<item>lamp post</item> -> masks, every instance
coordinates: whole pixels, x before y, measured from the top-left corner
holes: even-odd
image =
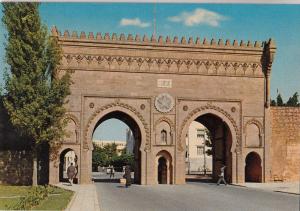
[[[206,147],[205,149],[206,143],[205,144],[206,141],[204,137],[204,149],[203,147],[204,151],[204,175],[206,175]]]

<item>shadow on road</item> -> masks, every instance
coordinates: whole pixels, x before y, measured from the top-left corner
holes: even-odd
[[[207,179],[197,178],[186,178],[186,182],[193,182],[208,183],[213,183],[215,182],[211,179]]]
[[[108,179],[104,178],[106,179],[100,178],[102,179],[96,178],[93,179],[94,182],[109,183],[120,183],[120,179],[118,178],[119,179],[116,178]]]

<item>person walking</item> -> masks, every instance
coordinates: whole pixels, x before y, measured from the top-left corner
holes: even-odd
[[[130,167],[131,166],[127,165],[126,164],[124,177],[126,180],[125,187],[128,188],[131,184],[131,172]]]
[[[115,171],[113,166],[111,166],[110,171],[110,179],[113,178],[114,178]]]
[[[67,173],[68,179],[70,183],[71,186],[73,184],[73,180],[77,172],[75,167],[72,162],[71,164],[67,169]]]
[[[223,167],[221,167],[220,171],[221,169],[221,175],[220,173],[219,178],[217,184],[217,185],[221,185],[220,184],[222,180],[226,186],[227,185],[226,181],[224,177],[224,172],[226,167],[224,164]]]

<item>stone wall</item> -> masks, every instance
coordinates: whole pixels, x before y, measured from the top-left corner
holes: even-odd
[[[299,175],[300,173],[300,108],[284,107],[271,107],[272,136],[271,148],[272,164],[272,180],[295,181],[299,181],[300,177]]]
[[[0,184],[30,185],[32,182],[32,155],[30,149],[29,143],[23,139],[18,136],[16,130],[15,132],[9,122],[7,114],[0,101]]]

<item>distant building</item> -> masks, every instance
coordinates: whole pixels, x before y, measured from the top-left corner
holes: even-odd
[[[117,151],[118,155],[121,155],[123,149],[124,150],[126,147],[126,142],[121,140],[93,140],[93,143],[99,147],[104,147],[104,146],[109,144],[113,144],[113,143],[117,145]]]
[[[205,127],[201,124],[195,121],[193,121],[190,126],[186,137],[186,173],[211,173],[212,169],[212,156],[208,156],[205,152],[209,149],[211,149],[211,147],[206,146],[204,142],[209,141],[209,138]]]
[[[126,147],[126,151],[128,154],[132,154],[133,153],[134,143],[134,137],[132,131],[128,128],[126,131],[126,142],[127,146]]]

